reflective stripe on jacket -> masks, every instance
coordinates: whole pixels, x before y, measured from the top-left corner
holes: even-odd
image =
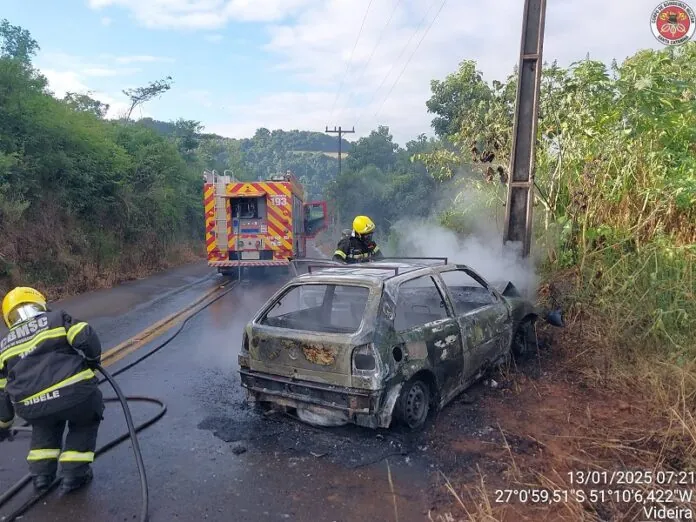
[[[15,413],[28,420],[44,416],[78,404],[90,394],[97,385],[96,375],[87,365],[85,359],[99,362],[101,355],[101,344],[94,330],[85,322],[76,321],[64,311],[48,311],[12,328],[6,336],[0,340],[0,426],[10,423]]]

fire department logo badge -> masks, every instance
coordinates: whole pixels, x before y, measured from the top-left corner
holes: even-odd
[[[684,2],[677,0],[670,0],[661,3],[653,10],[651,18],[651,29],[656,39],[665,45],[677,45],[682,44],[690,40],[693,36],[696,29],[696,16],[693,9]]]

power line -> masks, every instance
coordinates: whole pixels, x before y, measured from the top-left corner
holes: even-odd
[[[374,114],[375,117],[379,113],[389,97],[398,82],[418,50],[421,44],[433,26],[440,13],[443,9],[448,0],[443,0],[441,5],[435,16],[426,30],[406,63],[387,94],[379,108]]]
[[[398,7],[403,0],[397,0],[386,23],[383,27],[379,38],[377,42],[373,48],[369,57],[362,70],[360,75],[355,83],[359,85],[359,84],[363,77],[375,53],[386,33],[386,29],[390,24]],[[350,94],[346,102],[346,107],[355,94],[354,89]]]
[[[400,54],[393,63],[390,69],[383,78],[380,84],[373,94],[371,98],[359,115],[355,123],[356,126],[367,109],[373,102],[377,94],[384,84],[396,65],[399,61],[415,36],[427,18],[430,11],[435,4],[434,2],[428,9],[417,25],[416,30],[412,34],[405,46],[402,49]]]
[[[369,13],[370,8],[374,0],[370,0],[368,5],[364,16],[357,36],[352,50],[349,58],[347,67],[343,77],[341,81],[332,106],[331,112],[331,116],[333,116],[336,104],[343,86],[350,70],[352,63],[352,58],[354,53],[363,30],[366,19]]]

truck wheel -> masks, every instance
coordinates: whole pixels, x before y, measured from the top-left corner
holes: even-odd
[[[430,409],[430,389],[427,383],[419,379],[415,379],[408,382],[403,388],[400,396],[398,414],[400,420],[411,430],[417,430],[423,427],[427,419]]]

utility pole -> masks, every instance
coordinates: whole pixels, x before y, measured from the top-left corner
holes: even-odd
[[[532,214],[534,198],[534,185],[535,151],[538,117],[538,102],[541,79],[546,4],[546,0],[525,0],[518,72],[518,81],[512,142],[509,180],[504,233],[504,243],[511,241],[522,241],[522,257],[527,257],[530,252],[532,233]]]
[[[346,130],[343,130],[340,125],[337,129],[334,125],[334,130],[329,130],[328,126],[326,126],[325,133],[334,133],[338,134],[338,178],[341,174],[341,167],[342,145],[342,138],[343,134],[351,133],[355,133],[354,126],[350,131]],[[336,223],[340,225],[340,212],[337,205],[336,208],[336,217],[335,215]]]
[[[334,125],[334,130],[329,130],[327,125],[325,132],[328,133],[338,133],[338,176],[342,175],[341,174],[341,166],[342,144],[342,134],[355,133],[354,127],[350,130],[343,130],[340,125],[337,129]]]

